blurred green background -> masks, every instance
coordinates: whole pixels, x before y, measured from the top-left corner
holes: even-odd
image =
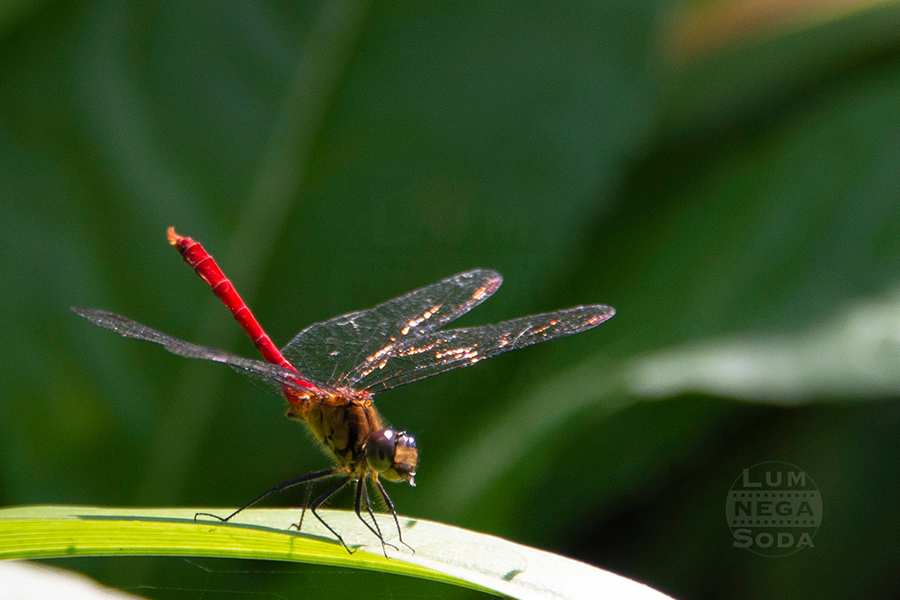
[[[892,2],[763,3],[751,0],[574,2],[559,4],[528,2],[61,2],[24,0],[0,7],[0,353],[0,505],[51,503],[138,506],[237,506],[273,484],[328,464],[301,428],[283,417],[284,401],[264,395],[228,369],[189,361],[93,327],[68,311],[70,305],[106,308],[189,340],[254,357],[254,349],[218,302],[164,240],[167,225],[201,241],[215,255],[279,346],[310,323],[369,306],[473,266],[495,268],[507,278],[498,295],[459,322],[468,326],[591,302],[614,305],[618,316],[592,332],[508,355],[378,396],[386,419],[417,434],[422,450],[417,489],[390,487],[400,513],[473,528],[584,560],[684,598],[888,598],[898,593],[900,468],[900,4]],[[149,598],[321,597],[472,597],[471,593],[393,576],[320,567],[204,560],[122,558],[54,561]],[[733,547],[724,512],[727,491],[742,469],[772,459],[804,468],[823,494],[824,514],[813,548],[773,560]]]

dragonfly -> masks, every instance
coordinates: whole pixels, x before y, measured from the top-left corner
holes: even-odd
[[[303,329],[279,351],[211,255],[193,238],[181,236],[171,226],[167,232],[168,241],[216,294],[253,342],[265,360],[248,359],[228,352],[187,342],[122,316],[102,310],[72,307],[77,315],[125,337],[156,343],[177,356],[223,363],[288,401],[287,417],[304,422],[334,459],[332,467],[277,484],[225,517],[207,513],[196,514],[226,522],[274,492],[331,478],[335,482],[310,503],[307,498],[299,523],[293,526],[299,531],[307,508],[349,553],[355,552],[316,510],[348,484],[355,484],[355,514],[381,543],[386,556],[386,547],[398,548],[385,540],[371,503],[369,484],[377,491],[393,518],[399,542],[405,546],[397,512],[381,480],[414,486],[420,451],[415,436],[387,425],[373,403],[373,395],[444,372],[468,366],[506,352],[589,330],[612,317],[616,310],[606,305],[589,305],[528,316],[488,325],[442,330],[445,325],[458,318],[494,294],[503,282],[500,273],[486,269],[472,269],[410,292],[366,310],[348,313]]]

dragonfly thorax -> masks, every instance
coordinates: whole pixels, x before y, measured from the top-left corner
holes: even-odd
[[[392,482],[407,482],[413,486],[418,460],[418,447],[415,439],[404,431],[385,428],[369,394],[347,390],[338,392],[292,396],[288,416],[306,422],[312,432],[319,441],[325,444],[346,471],[362,474],[369,470]]]
[[[416,473],[418,458],[418,450],[415,438],[409,435],[404,431],[398,432],[389,428],[374,432],[368,439],[366,443],[366,461],[370,468],[389,481],[396,482],[407,481],[411,486],[415,486],[414,477]]]

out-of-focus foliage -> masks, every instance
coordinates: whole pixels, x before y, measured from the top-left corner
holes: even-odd
[[[71,304],[111,309],[188,340],[254,355],[230,317],[164,241],[168,224],[203,242],[214,253],[278,344],[312,322],[373,304],[472,266],[495,268],[507,277],[503,290],[460,323],[475,324],[584,303],[611,303],[619,314],[596,331],[515,353],[383,395],[377,401],[388,420],[417,434],[423,451],[417,489],[390,488],[401,513],[470,527],[567,554],[647,583],[678,597],[890,597],[895,593],[900,487],[900,305],[900,5],[886,1],[801,3],[718,0],[681,4],[646,1],[564,3],[232,2],[17,2],[0,9],[0,298],[3,374],[0,378],[0,504],[83,503],[102,505],[238,505],[272,484],[322,467],[326,460],[296,425],[283,418],[283,401],[264,396],[225,368],[188,362],[91,327],[67,311]],[[451,589],[344,571],[181,560],[72,560],[58,563],[154,598],[181,598],[190,591],[334,597],[452,595]],[[824,498],[824,515],[814,548],[774,561],[734,548],[724,517],[725,495],[740,470],[765,460],[786,460],[809,472]]]

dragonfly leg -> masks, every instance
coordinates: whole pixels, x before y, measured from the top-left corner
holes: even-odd
[[[378,538],[382,545],[385,556],[387,559],[386,547],[389,546],[399,551],[396,546],[386,541],[381,531],[374,513],[372,509],[367,487],[366,478],[362,476],[357,482],[357,488],[355,506],[355,512],[358,517],[374,535]],[[369,516],[371,517],[374,527],[368,523],[361,513],[361,509],[363,502]]]
[[[376,486],[380,494],[390,511],[395,522],[398,533],[398,538],[399,542],[408,548],[415,554],[415,549],[402,540],[402,531],[399,523],[399,519],[393,503],[387,493],[380,480],[375,479]]]
[[[297,532],[302,530],[302,526],[306,512],[311,503],[312,498],[313,486],[311,481],[307,487],[306,493],[302,507],[301,516],[299,521],[296,525]]]
[[[347,551],[352,555],[357,550],[351,550],[342,537],[317,513],[317,509],[326,501],[353,479],[350,475],[341,479],[339,482],[316,499],[310,507],[310,510],[319,522],[333,534]]]
[[[209,513],[200,512],[195,514],[194,519],[196,521],[197,517],[204,516],[211,517],[223,522],[228,522],[239,513],[252,506],[271,494],[287,488],[315,481],[336,474],[336,469],[328,469],[283,482],[267,490],[226,517],[222,517]]]

